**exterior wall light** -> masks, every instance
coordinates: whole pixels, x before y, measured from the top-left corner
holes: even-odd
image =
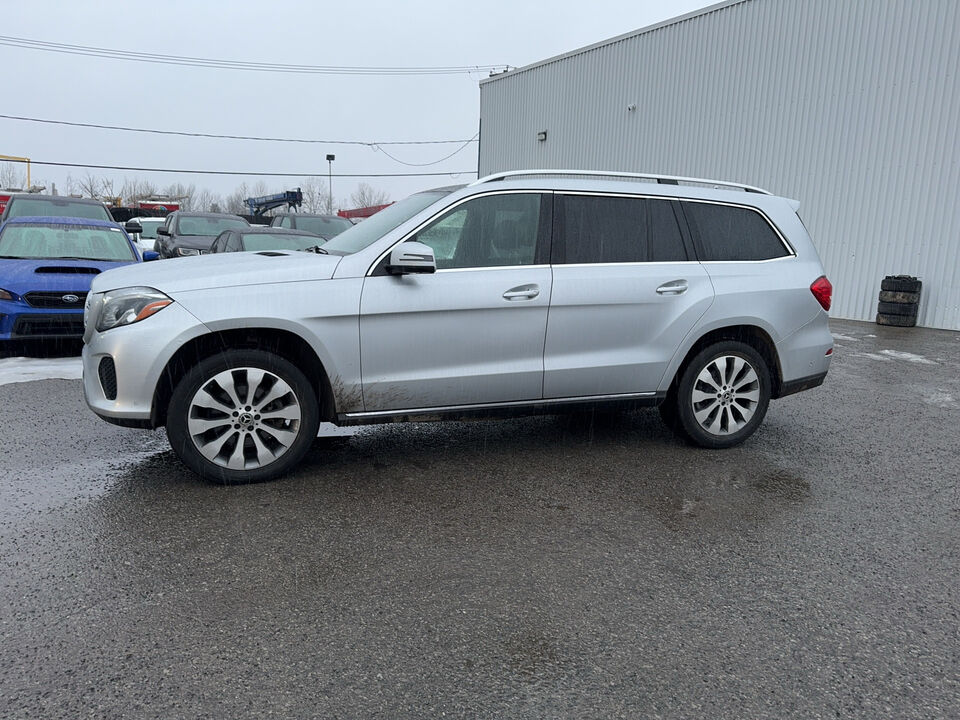
[[[547,138],[547,132],[546,130],[542,130],[537,133],[537,140],[541,142],[544,142]]]

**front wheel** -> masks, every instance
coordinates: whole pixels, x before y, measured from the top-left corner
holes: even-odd
[[[271,353],[255,350],[230,350],[203,360],[180,381],[173,393],[167,417],[167,434],[173,450],[187,466],[206,479],[225,484],[236,484],[271,480],[286,472],[302,459],[317,434],[319,423],[319,405],[316,392],[302,372],[288,361]]]
[[[770,372],[762,356],[751,346],[735,341],[723,341],[705,348],[685,368],[673,396],[668,401],[674,402],[675,406],[668,415],[675,413],[679,427],[685,436],[698,445],[710,448],[726,448],[740,443],[752,435],[762,421],[768,407],[771,391]]]

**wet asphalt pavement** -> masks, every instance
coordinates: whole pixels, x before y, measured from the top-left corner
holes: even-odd
[[[320,439],[298,472],[276,483],[228,488],[200,483],[170,453],[163,434],[110,427],[85,409],[79,381],[49,380],[0,386],[0,718],[457,717],[951,718],[960,713],[960,334],[836,321],[837,355],[824,387],[772,403],[763,428],[741,448],[713,452],[682,445],[661,426],[656,411],[447,424],[368,427],[349,439]]]

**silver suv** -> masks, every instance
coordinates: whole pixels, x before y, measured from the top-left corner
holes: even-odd
[[[833,345],[827,319],[832,289],[797,211],[798,203],[751,187],[714,181],[620,173],[551,170],[500,173],[464,186],[415,193],[309,252],[267,251],[206,256],[112,270],[95,278],[85,311],[84,388],[87,404],[103,419],[120,425],[153,428],[165,425],[171,445],[183,462],[203,477],[226,484],[263,480],[285,473],[304,456],[324,420],[344,425],[552,412],[598,405],[656,405],[671,428],[698,445],[717,449],[741,443],[757,429],[771,399],[821,385],[829,366]]]

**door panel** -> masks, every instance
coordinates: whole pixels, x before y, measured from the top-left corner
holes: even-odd
[[[655,391],[678,346],[711,304],[714,293],[709,277],[699,263],[560,265],[554,267],[554,281],[545,348],[544,397],[550,398]]]
[[[548,266],[444,270],[431,275],[377,276],[366,277],[361,302],[360,334],[364,403],[366,411],[390,410],[540,399],[542,386],[544,341],[551,288],[551,272]]]

